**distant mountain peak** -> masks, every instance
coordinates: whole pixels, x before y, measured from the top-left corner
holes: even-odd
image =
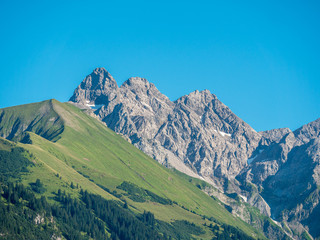
[[[95,68],[93,72],[85,77],[85,78],[75,90],[73,95],[69,101],[75,102],[84,105],[88,103],[94,103],[99,104],[102,102],[106,101],[105,96],[110,95],[111,92],[117,91],[118,86],[115,80],[109,72],[104,68]]]
[[[294,135],[298,138],[301,143],[306,143],[310,141],[312,139],[316,138],[320,136],[320,118],[317,119],[309,123],[304,125],[298,129],[294,131]]]
[[[131,77],[125,82],[130,85],[132,84],[139,83],[143,83],[147,84],[149,83],[147,79],[146,78],[136,77]]]
[[[105,68],[101,67],[98,67],[94,69],[93,72],[97,74],[102,73],[108,73],[108,72]]]
[[[199,92],[202,94],[207,95],[211,95],[213,94],[209,91],[211,90],[205,89]]]
[[[261,137],[251,127],[238,117],[213,94],[209,90],[195,91],[172,102],[156,88],[156,86],[144,78],[138,77],[129,78],[118,88],[112,76],[102,68],[98,68],[83,81],[76,90],[70,101],[89,106],[105,105],[99,109],[92,107],[101,120],[105,122],[111,129],[128,137],[136,146],[161,163],[171,165],[189,174],[191,170],[209,179],[214,177],[213,172],[217,167],[221,168],[224,175],[235,176],[246,164],[248,158],[258,143]],[[102,84],[104,80],[108,82],[107,87],[97,87],[93,84]],[[207,162],[207,165],[200,165],[199,162]],[[228,145],[224,146],[227,140]],[[187,163],[187,166],[181,166]]]
[[[154,87],[154,85],[147,80],[147,79],[139,77],[132,77],[127,80],[121,85],[121,88],[134,88],[149,89],[150,87]]]
[[[217,99],[217,97],[208,90],[207,89],[205,90],[201,90],[203,91],[196,90],[188,94],[183,96],[176,100],[177,103],[185,102],[186,103],[188,101],[197,102],[197,104],[201,104],[201,105],[205,104],[205,105],[209,103],[211,101],[215,99]]]
[[[87,89],[99,89],[108,90],[108,88],[118,88],[117,84],[115,80],[112,76],[106,69],[102,68],[95,68],[94,71],[83,80],[82,85],[84,87]]]

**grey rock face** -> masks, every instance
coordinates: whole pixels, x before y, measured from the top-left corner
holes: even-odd
[[[249,180],[257,184],[261,184],[269,177],[275,175],[278,171],[288,160],[289,154],[293,154],[297,149],[299,147],[308,144],[312,140],[319,139],[320,133],[320,119],[319,119],[300,128],[293,132],[289,130],[283,131],[284,135],[280,141],[276,139],[268,146],[263,148],[255,157],[251,165],[246,171],[250,171],[252,178]],[[261,145],[256,149],[262,148]],[[300,158],[303,157],[301,154]]]
[[[213,94],[206,90],[200,92],[196,91],[184,96],[173,102],[164,95],[160,93],[156,87],[145,79],[136,77],[128,80],[118,87],[112,76],[104,68],[98,68],[91,74],[87,76],[77,88],[69,100],[84,107],[92,105],[104,105],[98,109],[94,113],[113,130],[128,137],[134,145],[164,165],[173,167],[192,176],[196,176],[221,185],[220,178],[234,178],[247,164],[247,160],[259,143],[262,135],[255,131],[247,124],[239,118]],[[265,139],[277,138],[269,134]]]
[[[281,128],[279,129],[274,129],[266,131],[259,132],[262,136],[262,137],[259,144],[261,146],[268,146],[272,143],[277,143],[286,135],[292,131],[288,128]]]
[[[320,166],[320,119],[317,120],[302,127],[293,132],[289,132],[278,142],[274,142],[269,146],[255,158],[248,168],[244,169],[240,175],[263,189],[262,195],[271,207],[271,212],[273,217],[280,221],[287,221],[292,228],[299,232],[304,230],[303,225],[307,228],[314,237],[320,237],[320,217],[315,217],[319,210]]]
[[[104,68],[98,68],[88,75],[76,89],[70,101],[80,107],[89,109],[111,129],[127,138],[130,142],[160,163],[168,167],[173,167],[191,176],[203,179],[212,184],[223,192],[236,192],[245,198],[247,203],[260,209],[262,213],[284,222],[293,229],[301,233],[307,228],[314,236],[320,236],[320,221],[317,213],[320,213],[319,196],[320,169],[319,158],[320,119],[308,124],[293,132],[287,128],[270,130],[258,133],[237,116],[214,95],[207,90],[201,91],[195,91],[172,102],[153,85],[143,78],[130,78],[119,87],[111,75]]]
[[[296,145],[301,145],[307,143],[311,140],[317,138],[319,138],[320,134],[320,118],[316,120],[303,126],[295,131],[294,132],[296,139],[297,140]]]
[[[73,96],[70,99],[70,101],[85,105],[89,103],[94,99],[94,102],[97,104],[103,103],[107,101],[111,98],[115,96],[114,94],[118,88],[117,84],[113,77],[103,68],[96,68],[91,74],[87,76],[77,88],[74,92]]]

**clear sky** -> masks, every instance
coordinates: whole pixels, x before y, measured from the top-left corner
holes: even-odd
[[[320,117],[320,1],[172,1],[28,1],[0,0],[0,68],[1,72],[0,85],[0,108],[54,98],[60,101],[67,101],[79,83],[96,67],[105,67],[115,78],[119,85],[128,78],[134,76],[144,77],[156,85],[161,92],[174,100],[195,90],[209,89],[236,114],[258,131],[287,126],[293,130]]]

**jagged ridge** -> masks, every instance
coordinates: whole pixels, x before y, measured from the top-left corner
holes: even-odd
[[[206,90],[200,92],[195,91],[172,102],[164,95],[159,92],[153,84],[142,78],[131,78],[118,87],[111,75],[104,68],[99,68],[85,78],[75,91],[70,101],[82,108],[93,109],[94,113],[112,129],[128,138],[134,145],[165,166],[171,166],[189,175],[203,179],[225,192],[229,193],[236,192],[244,197],[248,203],[259,208],[266,215],[271,215],[270,208],[259,193],[266,195],[267,191],[266,179],[273,187],[277,187],[280,180],[270,181],[270,176],[279,175],[294,145],[299,146],[308,143],[310,138],[319,138],[319,129],[316,123],[312,123],[292,132],[288,128],[272,130],[258,133],[238,117],[213,94]],[[101,82],[106,82],[96,91],[92,80],[97,78]],[[303,156],[309,152],[304,148]],[[267,201],[272,204],[271,196]],[[306,229],[297,229],[302,233]],[[292,225],[293,230],[298,228]],[[312,232],[315,236],[319,233]],[[315,164],[312,168],[320,164]],[[276,219],[287,221],[286,219]]]

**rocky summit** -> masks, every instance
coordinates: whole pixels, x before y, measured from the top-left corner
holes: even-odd
[[[92,114],[93,113],[111,129],[124,136],[127,140],[163,165],[174,168],[191,176],[202,179],[213,185],[219,191],[226,194],[237,193],[248,203],[260,209],[263,214],[271,216],[288,227],[287,233],[295,238],[306,230],[316,237],[320,236],[319,202],[320,174],[319,158],[320,154],[320,119],[308,124],[293,132],[287,128],[257,132],[236,115],[213,94],[209,90],[195,91],[176,100],[172,101],[160,92],[154,85],[143,78],[137,77],[130,78],[119,87],[110,73],[103,68],[97,68],[81,82],[70,99],[72,103]]]
[[[272,139],[267,135],[263,136],[238,117],[213,94],[206,90],[200,92],[195,91],[172,102],[153,85],[143,78],[136,77],[128,79],[119,88],[111,75],[104,68],[97,68],[83,80],[69,100],[84,108],[92,108],[95,114],[113,130],[125,136],[137,147],[161,163],[169,167],[173,167],[187,174],[203,178],[210,182],[214,182],[218,187],[223,188],[220,181],[224,178],[234,178],[247,164],[247,160],[259,144],[262,137]]]

